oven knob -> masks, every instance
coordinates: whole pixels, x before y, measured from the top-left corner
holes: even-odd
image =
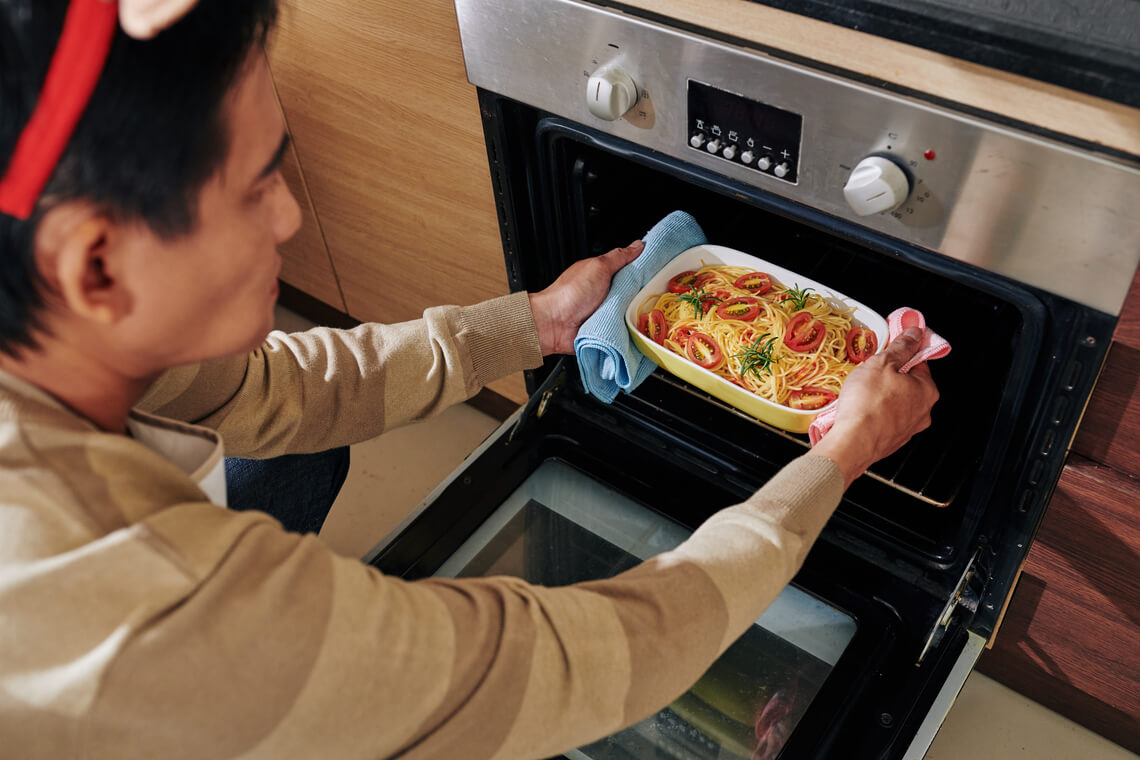
[[[694,148],[700,148],[704,145],[708,138],[702,133],[697,133],[692,136],[689,141],[690,145]]]
[[[757,163],[757,168],[761,170],[766,171],[771,167],[771,160],[769,156],[764,156],[759,159]]]
[[[633,79],[624,71],[616,67],[606,67],[597,71],[589,77],[586,90],[587,104],[591,113],[604,120],[613,121],[619,118],[633,107],[638,99],[637,87]]]
[[[721,144],[718,139],[714,139],[706,144],[706,148],[708,152],[712,154],[716,154],[720,149]]]
[[[883,156],[869,156],[860,161],[851,173],[842,191],[848,203],[857,215],[866,216],[892,210],[901,204],[910,193],[910,181],[907,175],[895,161]]]
[[[785,162],[778,164],[773,171],[776,176],[780,178],[784,178],[788,174],[789,170],[789,165]]]
[[[722,154],[725,158],[731,160],[735,157],[737,149],[735,145],[730,145],[723,148]]]
[[[741,155],[741,161],[745,164],[751,164],[754,158],[754,155],[752,151],[746,150]]]

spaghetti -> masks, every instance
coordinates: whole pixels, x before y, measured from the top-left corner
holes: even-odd
[[[878,343],[873,331],[852,324],[851,311],[839,311],[818,294],[773,282],[767,274],[742,267],[714,265],[678,274],[669,281],[669,292],[648,297],[639,308],[639,331],[662,346],[725,379],[768,400],[795,409],[820,409],[835,399],[851,369],[874,353]]]

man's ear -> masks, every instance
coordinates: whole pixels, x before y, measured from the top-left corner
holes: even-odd
[[[118,226],[109,218],[84,203],[67,203],[48,211],[41,221],[36,234],[36,264],[50,291],[49,300],[55,300],[76,317],[103,325],[109,325],[119,321],[129,314],[132,299],[122,274],[122,253],[116,249]]]

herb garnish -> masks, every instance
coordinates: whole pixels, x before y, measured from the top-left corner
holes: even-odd
[[[800,289],[795,286],[783,291],[784,300],[790,301],[797,311],[804,309],[807,305],[809,298],[809,293],[815,289],[809,288]]]
[[[689,291],[679,296],[681,300],[688,302],[693,306],[696,319],[702,319],[707,308],[711,311],[712,306],[722,301],[723,299],[712,294],[707,293],[702,289],[691,288]]]
[[[733,358],[742,358],[740,374],[741,379],[751,371],[759,380],[762,372],[772,373],[772,365],[778,361],[778,357],[772,355],[773,348],[777,341],[776,337],[764,332],[754,342],[750,347],[745,348],[742,352],[735,354]]]

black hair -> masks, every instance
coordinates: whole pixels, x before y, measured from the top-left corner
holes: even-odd
[[[187,16],[151,40],[134,40],[117,29],[104,70],[71,139],[28,221],[0,213],[0,352],[15,357],[20,346],[35,348],[34,331],[41,329],[44,284],[35,265],[33,244],[36,227],[46,212],[63,201],[85,200],[118,221],[141,220],[165,240],[193,232],[197,223],[197,199],[203,185],[225,163],[230,141],[224,110],[225,98],[256,46],[263,44],[276,19],[277,0],[200,0]],[[0,0],[0,177],[5,172],[20,133],[31,116],[61,31],[69,0]]]

